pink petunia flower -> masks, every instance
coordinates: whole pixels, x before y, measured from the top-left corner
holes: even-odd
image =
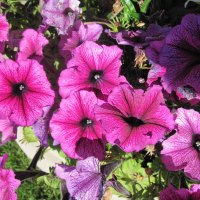
[[[122,148],[123,151],[128,152],[139,151],[151,144],[155,144],[163,137],[165,132],[172,129],[174,124],[173,117],[168,108],[164,105],[164,101],[161,89],[163,89],[159,86],[155,86],[149,89],[145,92],[140,89],[135,89],[131,88],[128,84],[123,84],[113,89],[111,93],[108,98],[108,103],[96,107],[95,114],[98,120],[100,120],[106,132],[106,137],[109,142],[114,145],[115,144]]]
[[[170,185],[167,188],[160,192],[160,200],[190,200],[188,199],[195,200],[199,200],[200,198],[200,185],[198,184],[196,184],[191,186],[190,190],[189,190],[185,188],[180,188],[178,191],[174,186]]]
[[[0,158],[0,200],[17,200],[17,195],[15,191],[20,185],[20,181],[16,179],[15,180],[15,175],[12,169],[4,169],[5,163],[8,157],[9,156],[5,154],[1,157]]]
[[[54,27],[57,29],[59,35],[60,34],[67,34],[69,28],[71,28],[74,24],[75,20],[76,20],[79,13],[81,13],[81,9],[79,7],[80,1],[78,0],[48,0],[44,5],[42,9],[42,14],[41,12],[43,19],[43,23]]]
[[[2,15],[0,15],[0,31],[1,29],[0,34],[0,42],[3,42],[8,41],[8,37],[9,29],[10,27],[8,22],[7,21],[6,17]]]
[[[68,97],[71,93],[83,89],[95,88],[101,90],[102,93],[108,95],[114,87],[119,85],[120,81],[120,69],[121,63],[120,59],[123,51],[116,46],[107,46],[103,45],[101,46],[91,41],[87,41],[75,49],[73,53],[73,58],[68,62],[67,66],[68,68],[62,71],[58,82],[60,87],[59,91],[61,96],[64,98]]]
[[[20,40],[19,49],[20,50],[17,57],[18,60],[35,59],[39,61],[43,58],[43,47],[48,44],[48,40],[46,39],[42,33],[38,33],[38,32],[32,29],[26,29],[23,33],[22,35],[23,37],[21,41]]]
[[[163,143],[163,149],[161,152],[162,156],[162,160],[168,170],[173,171],[177,171],[183,169],[186,175],[193,179],[200,180],[200,160],[199,156],[200,150],[200,114],[192,109],[188,110],[182,109],[184,108],[179,108],[177,111],[177,116],[176,120],[177,126],[177,133],[170,137],[166,140]]]
[[[61,39],[59,44],[61,55],[67,60],[69,60],[71,57],[71,51],[75,49],[75,48],[83,43],[83,42],[88,41],[97,41],[99,38],[103,30],[102,26],[98,24],[94,23],[87,24],[83,24],[81,20],[78,20],[73,27],[68,33],[67,35],[61,35]]]
[[[89,156],[94,156],[102,160],[104,157],[104,147],[103,130],[99,121],[97,121],[94,115],[94,108],[96,104],[100,103],[93,92],[84,91],[80,91],[73,94],[68,97],[69,98],[61,100],[60,108],[57,113],[54,114],[50,122],[51,135],[56,141],[60,143],[63,150],[68,156],[72,158],[81,159],[85,158]]]
[[[17,130],[17,126],[12,121],[7,118],[9,117],[5,117],[1,116],[0,119],[0,129],[2,136],[1,135],[1,140],[0,145],[2,145],[9,141],[17,139],[16,138]]]
[[[54,93],[51,89],[45,73],[42,66],[38,62],[34,60],[28,60],[15,62],[9,59],[4,62],[0,64],[0,113],[2,116],[6,116],[17,125],[26,126],[32,125],[42,114],[42,110],[44,106],[52,105],[54,100]]]

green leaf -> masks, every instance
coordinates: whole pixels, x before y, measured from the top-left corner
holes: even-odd
[[[37,142],[38,140],[38,139],[35,135],[33,130],[32,127],[24,127],[23,130],[24,141],[28,143]]]
[[[146,13],[152,0],[144,0],[144,1],[141,7],[141,11],[142,13]]]

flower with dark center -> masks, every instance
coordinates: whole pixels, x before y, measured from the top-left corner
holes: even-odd
[[[24,91],[25,93],[26,87],[24,83],[16,83],[18,84],[14,84],[13,87],[13,92],[14,94],[19,96],[23,94]]]
[[[173,135],[163,142],[162,147],[163,145],[163,149],[161,152],[162,156],[162,160],[168,170],[172,171],[176,171],[181,170],[183,169],[186,175],[195,180],[200,180],[200,125],[199,127],[200,121],[200,115],[198,112],[191,109],[190,110],[186,110],[180,107],[177,111],[177,116],[176,120],[177,128],[177,132]]]
[[[92,156],[96,157],[101,160],[104,158],[105,148],[104,132],[101,125],[100,121],[97,121],[93,111],[96,104],[100,103],[94,93],[82,90],[74,93],[67,98],[62,100],[58,112],[54,114],[50,122],[51,134],[55,141],[61,144],[62,149],[69,157],[77,159],[83,159]]]
[[[145,92],[139,89],[137,90],[132,88],[127,84],[122,84],[121,86],[115,87],[108,97],[108,103],[102,104],[101,106],[97,106],[95,110],[95,115],[102,123],[102,125],[106,132],[106,138],[112,145],[116,144],[126,152],[140,151],[148,145],[152,144],[156,144],[164,135],[166,131],[172,130],[174,124],[173,117],[170,112],[168,108],[164,105],[164,101],[163,96],[161,90],[162,88],[158,86],[154,86]]]
[[[103,71],[101,70],[95,70],[90,72],[89,80],[91,83],[95,83],[99,81],[102,77],[103,75]]]
[[[120,60],[122,53],[121,49],[116,46],[107,46],[103,45],[101,46],[91,41],[87,41],[78,47],[73,51],[73,58],[67,62],[67,69],[63,70],[61,73],[58,83],[60,87],[59,90],[60,94],[63,98],[67,98],[71,94],[76,91],[83,89],[91,89],[101,91],[101,94],[108,95],[114,87],[119,85],[122,80],[120,74],[121,61]]]
[[[81,127],[86,128],[93,125],[93,121],[91,119],[87,118],[83,118],[80,122]]]
[[[135,117],[122,117],[125,122],[129,124],[129,125],[133,127],[137,127],[144,124],[145,123],[141,120]]]
[[[200,49],[200,32],[199,28],[200,24],[200,15],[188,14],[182,19],[181,24],[176,26],[171,30],[167,36],[163,47],[160,53],[159,64],[166,68],[166,73],[162,79],[164,88],[169,92],[173,92],[171,91],[174,90],[178,87],[187,86],[191,86],[198,93],[200,93],[200,86],[199,82],[200,72],[200,59],[199,55]]]
[[[41,12],[43,19],[43,23],[54,27],[57,29],[58,33],[63,35],[67,34],[68,30],[73,26],[78,16],[81,12],[81,10],[79,7],[80,1],[78,0],[48,0],[44,5],[42,9],[42,14]]]
[[[11,60],[7,60],[0,64],[0,82],[1,86],[0,91],[0,110],[1,116],[3,116],[14,122],[17,125],[25,126],[29,126],[36,122],[37,119],[42,115],[42,111],[43,107],[53,104],[54,98],[54,93],[51,89],[45,73],[42,66],[38,62],[34,60],[21,61],[15,62]]]

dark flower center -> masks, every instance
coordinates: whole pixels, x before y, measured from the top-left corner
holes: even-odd
[[[135,117],[127,117],[129,118],[123,117],[123,120],[131,126],[133,127],[137,127],[144,124],[145,123],[141,120]]]
[[[26,85],[23,83],[16,83],[18,84],[14,84],[12,89],[13,89],[14,96],[15,95],[19,95],[17,96],[21,95],[22,95],[22,94],[26,89]]]
[[[70,8],[66,8],[63,12],[64,15],[67,16],[72,16],[73,12],[74,11]]]
[[[200,135],[198,134],[194,134],[193,138],[193,142],[192,146],[199,152],[200,152]]]
[[[83,118],[80,122],[81,127],[85,128],[89,126],[92,126],[93,125],[93,121],[91,119],[87,118]]]
[[[95,71],[91,71],[89,78],[89,80],[91,83],[95,83],[102,78],[103,72],[102,70],[93,70]]]

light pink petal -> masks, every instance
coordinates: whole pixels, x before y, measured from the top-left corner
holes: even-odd
[[[0,117],[0,130],[2,134],[1,138],[1,142],[0,144],[4,144],[9,141],[12,140],[16,139],[16,135],[17,129],[16,125],[14,125],[14,123],[10,121],[6,116],[6,118],[2,117]]]

